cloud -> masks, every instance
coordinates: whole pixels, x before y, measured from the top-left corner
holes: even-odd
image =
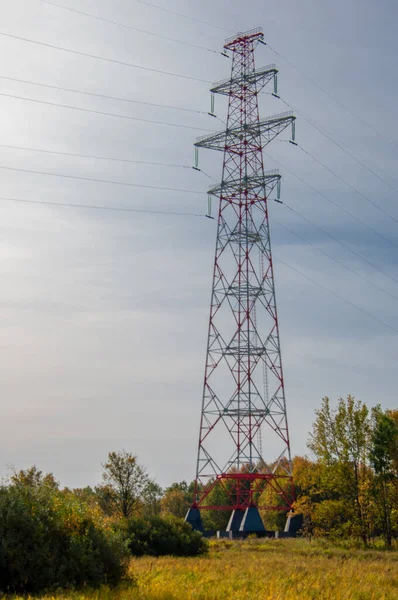
[[[216,223],[203,218],[99,211],[0,201],[1,330],[0,343],[0,472],[12,464],[19,468],[34,464],[51,471],[67,486],[95,484],[108,451],[123,448],[135,452],[162,485],[194,475],[201,400]],[[208,0],[197,5],[176,4],[176,10],[236,31],[264,23],[268,43],[383,134],[381,138],[264,46],[258,48],[257,65],[278,61],[280,94],[324,127],[394,186],[396,165],[390,139],[396,140],[396,121],[381,122],[379,114],[393,115],[396,82],[389,74],[389,57],[396,52],[396,38],[390,34],[396,7],[389,7],[391,19],[381,16],[368,1],[360,15],[341,1],[327,8],[309,0],[299,6],[290,0],[265,6],[256,0],[244,13],[238,0],[216,6]],[[305,453],[308,430],[321,397],[352,393],[370,404],[390,406],[394,403],[396,333],[275,260],[276,284],[293,453]],[[112,162],[0,148],[0,165],[17,168],[202,192],[198,194],[98,183],[1,169],[1,196],[53,202],[206,213],[206,190],[214,181],[192,169]],[[102,116],[0,96],[2,143],[79,154],[192,166],[193,144],[200,131]],[[100,23],[38,2],[23,8],[16,2],[2,11],[3,30],[16,35],[211,81],[228,77],[230,62],[218,55]],[[8,58],[0,75],[109,95],[208,112],[209,85],[98,61],[0,36],[1,53]],[[296,148],[276,141],[267,150],[267,169],[281,161],[283,201],[398,279],[396,247],[361,226],[289,173],[289,169],[397,244],[395,223]],[[397,329],[396,301],[356,277],[271,221],[276,220],[396,296],[396,284],[285,208],[272,203],[270,210],[274,256]],[[205,129],[222,129],[222,123],[205,115],[103,99],[2,80],[2,93]],[[70,6],[210,48],[222,48],[223,32],[135,3],[86,1],[82,6],[69,1]],[[336,147],[305,120],[298,118],[299,143],[338,174],[395,216],[396,193]],[[217,182],[220,178],[222,154],[200,152],[200,168]],[[264,96],[261,113],[284,112],[286,106]],[[379,77],[388,94],[375,94],[372,73],[380,65]],[[225,119],[226,101],[216,98],[217,115]],[[347,17],[343,25],[339,16],[342,9]]]

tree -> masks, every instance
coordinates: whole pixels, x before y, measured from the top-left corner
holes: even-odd
[[[55,479],[52,473],[43,474],[35,465],[25,470],[20,470],[18,473],[15,469],[10,477],[10,484],[19,487],[28,487],[32,488],[45,487],[55,490],[59,488],[59,483]]]
[[[163,492],[162,488],[155,482],[151,480],[149,480],[144,490],[143,489],[142,500],[143,504],[142,511],[144,515],[152,517],[160,515],[161,509],[161,500]]]
[[[392,466],[393,473],[394,473],[397,479],[398,479],[398,443],[394,443],[391,448]],[[386,413],[387,414],[389,418],[393,420],[398,430],[398,410],[396,409],[394,410],[387,410]]]
[[[116,515],[127,518],[140,508],[142,500],[150,482],[145,470],[142,466],[138,464],[136,456],[124,450],[120,452],[109,452],[107,462],[103,464],[103,484],[95,488],[99,498],[100,505],[106,513]]]
[[[371,426],[368,408],[361,401],[357,401],[349,394],[346,400],[340,398],[336,409],[331,408],[329,398],[323,398],[321,409],[316,412],[316,418],[308,445],[318,460],[325,468],[322,474],[322,486],[328,494],[328,501],[338,502],[339,506],[344,508],[347,513],[345,520],[349,519],[346,533],[360,536],[364,543],[368,541],[370,517],[369,513],[370,505],[370,495],[372,475],[368,462],[368,455],[371,433]]]
[[[181,489],[170,487],[165,493],[161,501],[161,507],[162,513],[166,515],[170,515],[181,518],[184,518],[188,510],[191,503],[187,498],[185,494]]]
[[[376,475],[375,482],[376,493],[378,493],[379,500],[382,510],[382,527],[386,545],[390,547],[392,543],[392,536],[391,515],[393,506],[393,495],[397,493],[396,486],[396,482],[397,476],[394,472],[394,460],[397,456],[398,440],[398,427],[394,419],[387,412],[383,413],[379,405],[373,411],[374,426],[372,431],[371,446],[369,456]]]

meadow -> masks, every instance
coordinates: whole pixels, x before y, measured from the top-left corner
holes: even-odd
[[[304,600],[308,599],[341,600],[398,600],[398,550],[385,551],[376,549],[367,549],[336,547],[322,540],[310,542],[304,539],[254,540],[243,541],[212,540],[209,554],[199,558],[147,557],[132,559],[129,573],[130,579],[117,589],[102,588],[95,591],[53,594],[38,597],[48,600],[248,600]],[[14,600],[22,597],[8,596]]]

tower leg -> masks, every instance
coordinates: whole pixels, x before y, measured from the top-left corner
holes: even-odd
[[[266,531],[262,520],[257,507],[255,506],[250,506],[245,510],[243,518],[240,526],[239,531],[245,533],[263,533]]]
[[[244,510],[240,509],[235,509],[232,513],[229,521],[227,527],[227,531],[236,532],[240,530],[241,523],[244,516]]]
[[[203,525],[200,512],[198,508],[194,507],[191,507],[188,511],[185,518],[185,521],[191,525],[194,530],[203,532]]]
[[[290,513],[287,518],[286,524],[285,526],[284,533],[288,533],[294,535],[295,535],[302,529],[303,525],[303,515],[301,514],[296,514]]]

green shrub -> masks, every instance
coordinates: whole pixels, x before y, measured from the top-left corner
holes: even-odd
[[[174,518],[151,517],[146,519],[138,518],[132,518],[124,522],[121,526],[127,539],[129,549],[132,555],[137,556],[148,555],[159,556],[163,555],[186,556],[195,556],[203,554],[208,551],[208,543],[199,532],[193,531],[190,525],[180,519]]]
[[[55,587],[77,587],[85,585],[96,586],[106,583],[113,585],[120,581],[125,571],[126,546],[121,535],[111,529],[103,518],[89,507],[70,494],[43,486],[12,486],[0,488],[0,591],[38,592]]]

